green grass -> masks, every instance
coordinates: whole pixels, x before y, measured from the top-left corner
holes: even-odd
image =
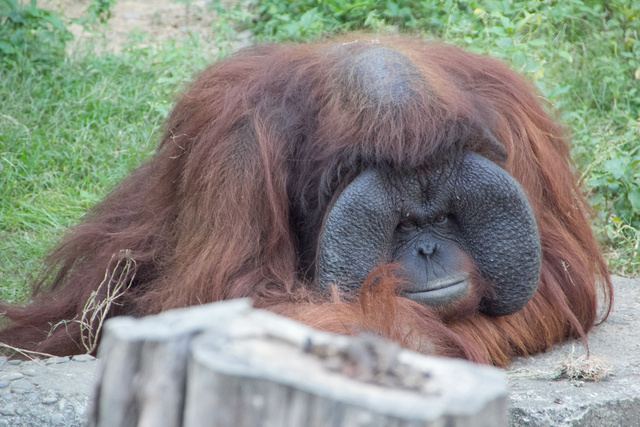
[[[158,141],[162,123],[169,111],[175,95],[192,74],[214,58],[204,57],[198,46],[169,44],[159,49],[129,49],[118,55],[85,53],[45,69],[0,68],[0,298],[12,300],[22,299],[28,290],[25,286],[41,264],[41,258],[67,227],[78,222],[79,218],[133,168],[149,157]]]
[[[133,168],[149,157],[159,139],[159,131],[177,92],[199,70],[215,59],[197,38],[181,43],[169,42],[156,50],[135,40],[120,54],[95,54],[92,46],[83,43],[81,52],[66,58],[64,48],[69,38],[55,15],[34,10],[17,15],[16,0],[0,0],[0,53],[0,299],[22,300],[29,291],[26,285],[37,272],[43,256],[68,226],[78,222],[81,216]],[[256,9],[219,9],[220,17],[214,25],[219,43],[227,40],[240,30],[250,28],[260,40],[308,40],[335,32],[364,29],[375,33],[408,32],[428,38],[444,38],[447,42],[503,59],[538,84],[544,96],[562,113],[561,119],[574,131],[573,154],[595,212],[594,227],[615,272],[632,275],[640,274],[640,41],[640,4],[634,1],[454,1],[302,1],[271,0],[258,2]],[[103,1],[97,2],[105,7],[112,3]]]

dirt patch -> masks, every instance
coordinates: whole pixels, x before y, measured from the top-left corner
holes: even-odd
[[[217,17],[216,11],[211,9],[211,1],[195,1],[188,3],[180,3],[173,0],[130,0],[116,1],[111,8],[112,15],[106,24],[100,26],[92,31],[77,23],[71,23],[71,20],[90,16],[87,11],[92,0],[38,0],[37,5],[41,8],[58,12],[69,21],[68,29],[74,34],[75,40],[70,46],[72,50],[80,40],[94,39],[99,47],[109,52],[117,53],[133,41],[149,45],[157,45],[170,39],[183,40],[196,36],[201,40],[212,44],[215,39],[214,24]]]

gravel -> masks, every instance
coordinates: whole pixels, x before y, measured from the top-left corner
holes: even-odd
[[[82,356],[66,357],[30,361],[8,360],[4,357],[0,357],[0,427],[9,426],[43,426],[61,426],[70,427],[83,425],[86,410],[91,392],[96,363],[96,358],[83,354]]]

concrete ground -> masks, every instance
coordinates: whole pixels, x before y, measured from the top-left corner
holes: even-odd
[[[580,364],[581,356],[586,356],[586,348],[579,342],[569,342],[558,346],[551,351],[532,358],[515,361],[509,369],[509,377],[512,426],[640,426],[640,279],[629,279],[614,277],[614,308],[607,321],[596,327],[588,336],[590,359],[594,361],[587,368],[599,371],[604,376],[599,382],[566,379],[551,380],[550,377],[559,372],[558,366],[575,366]],[[610,369],[610,375],[605,374]]]
[[[549,352],[532,358],[516,360],[508,370],[512,426],[640,426],[640,279],[627,279],[614,277],[615,299],[614,309],[607,321],[593,330],[589,337],[590,360],[584,363],[585,347],[579,342],[569,342],[558,346]],[[43,361],[18,363],[0,357],[0,426],[81,426],[91,392],[93,376],[97,361],[91,357],[81,356],[73,359],[60,358]],[[590,375],[600,378],[595,383],[581,378],[553,378],[574,368],[577,376]]]

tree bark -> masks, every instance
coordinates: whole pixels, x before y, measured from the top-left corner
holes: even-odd
[[[249,301],[237,300],[169,312],[141,319],[117,318],[108,321],[99,353],[102,365],[97,374],[96,390],[88,425],[97,427],[124,426],[172,427],[177,426],[270,426],[314,427],[319,426],[506,426],[508,422],[506,380],[503,371],[458,360],[429,357],[404,350],[392,343],[369,336],[349,337],[324,333],[265,311],[251,309]]]

